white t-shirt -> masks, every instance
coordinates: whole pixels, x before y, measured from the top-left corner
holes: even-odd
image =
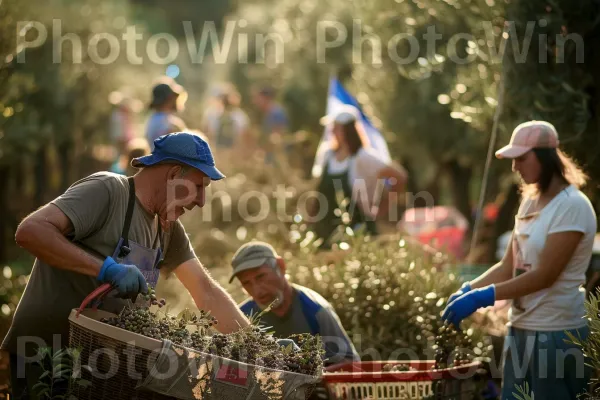
[[[590,261],[596,229],[596,214],[588,198],[575,187],[571,185],[559,193],[538,213],[531,213],[533,200],[527,198],[522,202],[515,220],[515,227],[513,239],[513,274],[516,276],[529,270],[539,268],[539,258],[549,234],[571,231],[581,231],[584,235],[570,260],[554,284],[548,288],[514,300],[509,313],[509,325],[517,328],[538,331],[551,331],[575,329],[585,326],[584,309],[585,292],[582,287],[585,283],[587,269]]]
[[[505,254],[507,248],[512,236],[512,231],[507,231],[498,238],[497,243],[496,259],[497,261],[501,261]]]
[[[341,161],[336,160],[333,150],[327,155],[328,171],[331,174],[340,174],[348,170],[348,177],[349,183],[353,190],[353,196],[357,201],[363,212],[368,215],[373,215],[371,209],[374,204],[375,193],[383,187],[383,182],[379,182],[379,188],[377,177],[382,168],[388,166],[379,156],[377,152],[372,149],[361,148],[354,156],[350,156]]]

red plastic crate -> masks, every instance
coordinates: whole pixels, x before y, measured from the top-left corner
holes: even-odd
[[[369,361],[330,366],[323,375],[323,381],[332,399],[355,400],[361,399],[386,400],[427,400],[431,399],[456,400],[463,400],[472,399],[477,390],[478,372],[481,368],[481,363],[475,362],[452,368],[436,370],[432,370],[435,361]],[[382,369],[387,364],[395,365],[400,364],[413,367],[417,371],[386,372]]]

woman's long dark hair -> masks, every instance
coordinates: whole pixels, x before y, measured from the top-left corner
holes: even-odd
[[[344,137],[349,148],[351,154],[354,155],[362,148],[366,148],[369,147],[369,143],[365,133],[361,126],[358,123],[352,122],[342,125],[342,129],[344,133]],[[339,144],[335,143],[334,149],[338,148]]]
[[[547,191],[554,176],[558,176],[564,183],[573,185],[580,188],[586,184],[587,180],[587,176],[577,164],[569,157],[560,150],[553,148],[534,148],[532,150],[541,166],[541,175],[539,181],[534,185],[522,185],[521,189],[524,194],[531,195],[540,194]]]

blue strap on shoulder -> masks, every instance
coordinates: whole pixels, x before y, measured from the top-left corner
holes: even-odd
[[[257,306],[256,302],[251,300],[252,301],[249,301],[240,306],[240,309],[245,315],[249,317],[256,308]]]
[[[312,334],[315,335],[320,333],[320,327],[318,321],[316,317],[317,313],[322,309],[321,305],[314,301],[307,295],[302,291],[298,291],[301,306],[304,315],[310,328]]]

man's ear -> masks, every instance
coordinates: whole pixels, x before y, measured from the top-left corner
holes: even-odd
[[[277,265],[282,274],[282,276],[285,276],[286,270],[286,266],[285,262],[282,257],[279,257],[275,260],[277,260]]]
[[[167,174],[167,178],[168,180],[172,180],[178,178],[180,175],[182,167],[179,165],[172,165],[168,170]]]

